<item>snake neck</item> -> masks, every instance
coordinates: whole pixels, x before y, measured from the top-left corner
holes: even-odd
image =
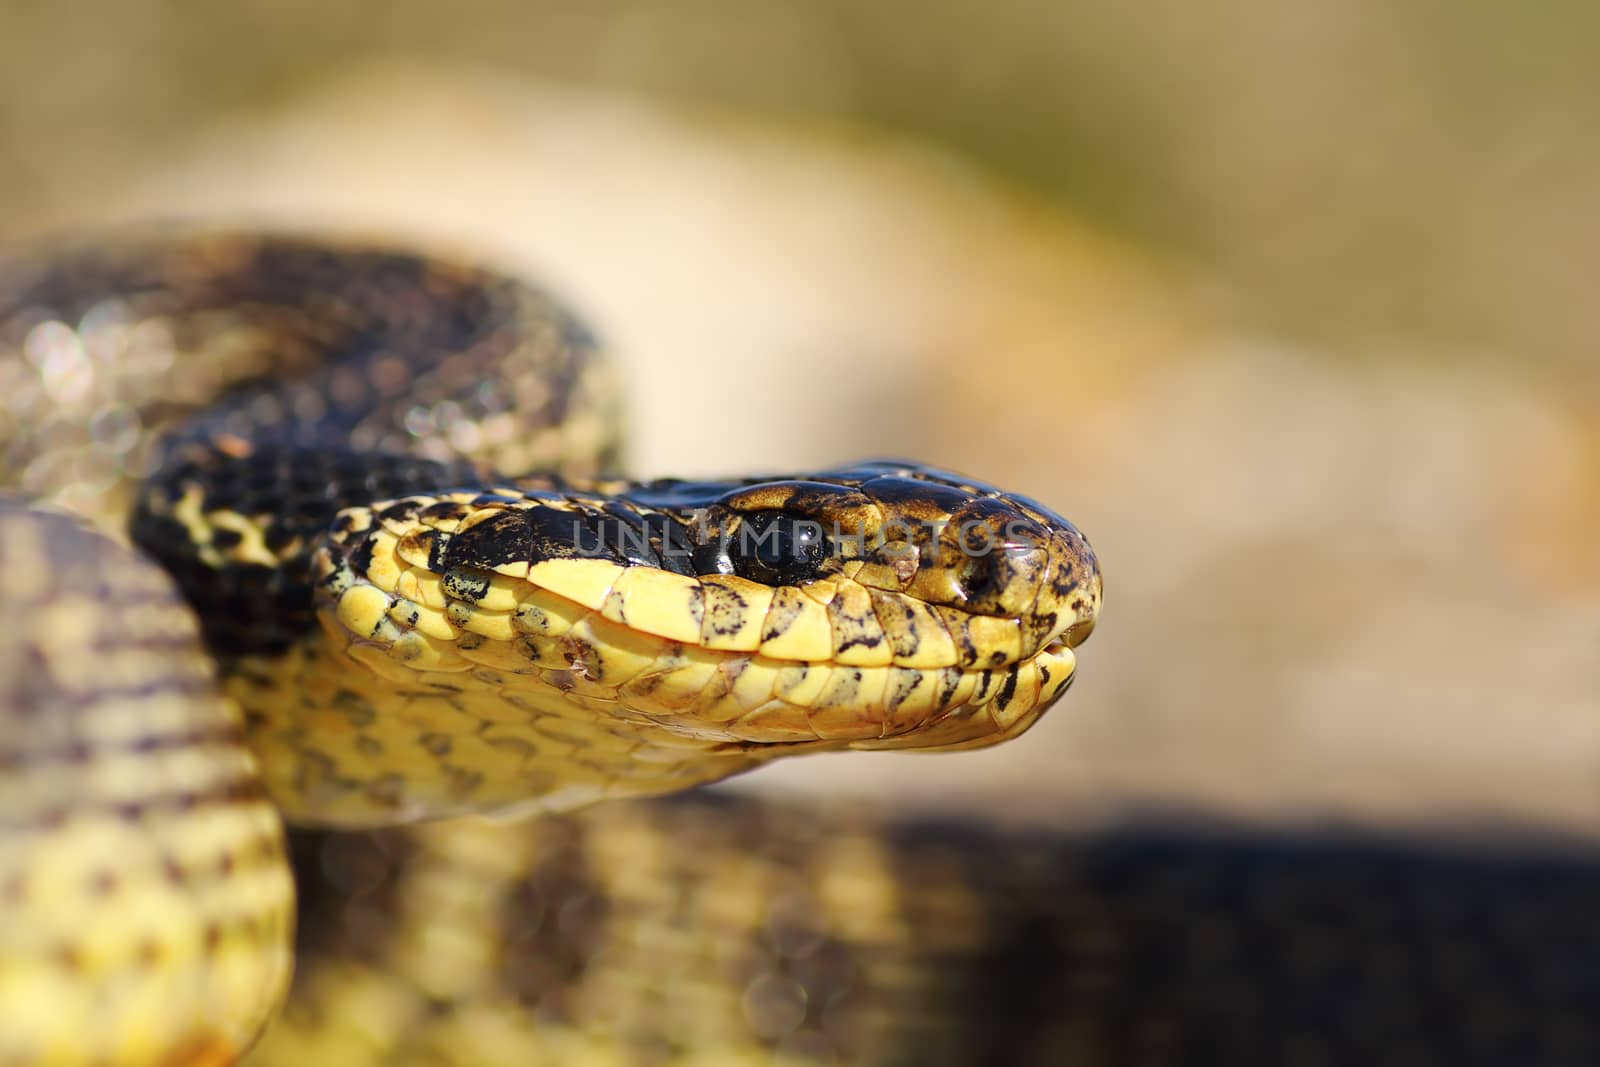
[[[481,666],[468,680],[409,672],[380,656],[364,655],[327,628],[280,654],[235,656],[223,665],[225,691],[240,707],[269,794],[293,824],[354,828],[489,811],[505,816],[565,811],[604,799],[672,793],[748,770],[762,761],[742,746],[653,729],[644,743],[620,715],[615,700],[600,692],[581,693],[551,685],[524,686]]]

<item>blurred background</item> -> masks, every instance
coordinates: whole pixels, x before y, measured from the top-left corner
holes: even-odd
[[[648,475],[795,469],[883,452],[926,459],[1033,494],[1081,524],[1102,553],[1108,606],[1072,694],[1022,743],[960,757],[817,757],[753,775],[742,788],[827,791],[1068,824],[1149,806],[1273,819],[1600,827],[1600,305],[1585,292],[1600,269],[1599,8],[1571,1],[1513,7],[1482,0],[1092,4],[634,2],[350,3],[0,0],[0,238],[24,237],[116,219],[205,214],[347,229],[462,249],[531,271],[570,295],[604,333],[633,378],[632,470]]]

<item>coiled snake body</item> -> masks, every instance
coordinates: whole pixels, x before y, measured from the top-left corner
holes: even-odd
[[[0,1064],[223,1064],[239,1058],[283,1002],[298,927],[295,993],[248,1059],[257,1064],[919,1064],[1600,1063],[1590,1008],[1600,973],[1600,872],[1585,858],[1477,857],[1382,843],[1150,832],[1081,840],[894,823],[862,811],[679,797],[547,814],[602,798],[674,793],[786,754],[841,748],[965,749],[1017,736],[1066,689],[1100,604],[1099,570],[1084,538],[1040,504],[946,473],[885,461],[786,478],[636,484],[598,477],[617,459],[618,391],[584,326],[538,290],[494,273],[400,252],[211,231],[112,236],[0,262],[0,484],[24,492],[0,506]],[[476,812],[540,812],[529,820],[403,822]],[[114,535],[130,512],[131,548],[64,511],[93,513]]]
[[[490,272],[394,252],[231,233],[139,236],[16,259],[0,269],[0,310],[13,422],[0,447],[23,489],[82,491],[52,465],[106,464],[102,494],[132,498],[132,543],[173,577],[221,674],[217,691],[188,619],[157,573],[85,530],[9,503],[4,514],[9,695],[0,746],[7,798],[3,890],[19,922],[6,925],[0,1060],[58,1062],[228,1060],[246,1046],[279,997],[287,969],[291,901],[273,807],[300,825],[375,826],[467,813],[558,810],[605,798],[681,791],[782,755],[833,748],[964,748],[1022,733],[1065,689],[1100,602],[1095,556],[1071,524],[1028,500],[916,465],[880,461],[808,475],[711,483],[598,481],[589,476],[615,459],[613,390],[586,328],[539,290]]]

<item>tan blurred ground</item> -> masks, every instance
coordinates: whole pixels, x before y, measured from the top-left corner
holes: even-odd
[[[167,150],[4,225],[12,231],[149,214],[242,214],[424,238],[486,251],[551,279],[598,322],[635,378],[634,469],[653,474],[800,467],[878,452],[915,455],[1028,491],[1080,522],[1102,551],[1108,609],[1068,700],[1022,743],[956,758],[850,756],[797,762],[754,776],[751,785],[868,793],[1066,821],[1139,801],[1295,816],[1541,820],[1600,827],[1600,557],[1588,536],[1600,514],[1600,442],[1592,397],[1482,359],[1441,360],[1437,345],[1395,340],[1358,360],[1265,333],[1202,273],[1134,251],[923,140],[740,120],[449,66],[413,63],[355,68],[287,90],[271,109],[217,115],[167,137]]]

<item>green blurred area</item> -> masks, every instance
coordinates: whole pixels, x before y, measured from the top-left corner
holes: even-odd
[[[1082,216],[1190,264],[1259,327],[1332,344],[1336,350],[1448,354],[1450,358],[1521,360],[1591,383],[1600,319],[1583,287],[1600,266],[1600,216],[1591,210],[1600,172],[1593,134],[1600,86],[1600,8],[1574,0],[1515,6],[1484,0],[1321,4],[1243,0],[1197,5],[1168,0],[1132,5],[1061,2],[911,4],[910,0],[655,4],[617,0],[578,5],[502,0],[331,4],[268,0],[211,5],[165,0],[66,4],[0,1],[0,231],[92,196],[127,169],[153,165],[187,132],[218,114],[271,109],[307,83],[380,56],[479,63],[535,77],[802,121],[838,119],[927,137],[1042,190]]]

